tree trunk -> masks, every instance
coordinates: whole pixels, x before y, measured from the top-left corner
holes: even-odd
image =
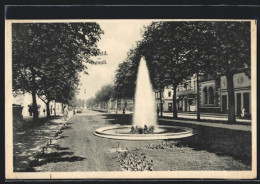
[[[62,102],[61,106],[62,110],[61,108],[62,111],[62,115],[64,112],[64,104]]]
[[[50,109],[49,105],[50,101],[48,100],[46,104],[46,105],[47,119],[51,118],[50,117]]]
[[[32,76],[32,101],[33,105],[32,103],[33,120],[35,122],[37,122],[38,118],[38,110],[36,96],[36,89],[35,84],[36,86],[35,78],[35,74],[33,68],[31,68]]]
[[[197,119],[199,122],[200,118],[200,100],[199,85],[199,72],[197,72]]]
[[[124,101],[123,104],[124,102],[123,110],[123,114],[125,114],[125,109],[126,111],[127,103],[125,99]]]
[[[54,106],[55,111],[54,112],[54,116],[56,116],[56,100]]]
[[[33,119],[34,122],[37,122],[38,118],[38,110],[36,98],[36,92],[33,88],[32,93],[32,98],[33,104],[32,105]]]
[[[163,115],[163,108],[162,95],[162,91],[160,91],[160,117],[164,116]]]
[[[177,119],[178,118],[177,111],[177,102],[176,97],[177,85],[174,84],[173,87],[174,92],[173,93],[173,119]]]
[[[227,81],[228,97],[228,122],[230,123],[234,123],[236,122],[235,111],[235,98],[234,91],[233,74],[230,72],[226,74]]]

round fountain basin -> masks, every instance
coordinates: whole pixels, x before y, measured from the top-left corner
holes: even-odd
[[[113,139],[128,140],[141,140],[139,141],[148,140],[169,139],[177,139],[192,136],[193,134],[193,130],[189,128],[185,127],[173,126],[165,126],[161,125],[155,126],[154,131],[154,132],[149,134],[145,134],[131,133],[130,131],[132,126],[131,125],[127,125],[125,126],[115,126],[103,127],[96,130],[94,134],[97,136],[107,138]]]

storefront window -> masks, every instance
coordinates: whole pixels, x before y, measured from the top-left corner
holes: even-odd
[[[208,103],[207,98],[208,94],[207,96],[207,89],[208,88],[204,87],[203,92],[203,100],[204,104],[207,104]]]

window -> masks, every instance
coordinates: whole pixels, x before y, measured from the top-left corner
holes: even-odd
[[[214,92],[213,87],[209,87],[209,104],[213,104],[214,102]]]
[[[171,97],[171,91],[168,91],[168,97]]]
[[[184,85],[185,90],[187,90],[187,84],[185,82]]]

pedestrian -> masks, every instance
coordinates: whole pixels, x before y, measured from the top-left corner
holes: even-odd
[[[159,106],[157,106],[157,116],[159,116],[159,110],[160,112]]]
[[[44,108],[43,111],[43,112],[45,116],[45,112],[46,112]]]
[[[32,107],[29,107],[28,111],[29,111],[30,116],[32,116],[33,110],[32,112]]]
[[[241,118],[244,118],[245,116],[245,110],[244,106],[241,110]]]

